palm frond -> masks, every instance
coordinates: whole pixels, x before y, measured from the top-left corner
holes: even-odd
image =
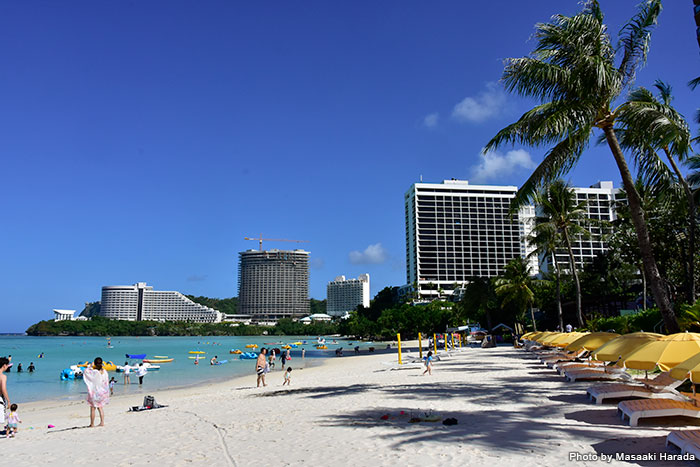
[[[618,48],[623,51],[623,56],[618,70],[623,77],[625,85],[634,80],[637,68],[641,65],[645,64],[648,52],[652,29],[657,23],[658,17],[662,10],[662,5],[660,0],[647,0],[639,5],[639,11],[629,22],[624,25],[619,34],[619,39]]]
[[[568,136],[553,147],[547,154],[544,159],[533,172],[526,182],[522,185],[511,202],[510,208],[511,212],[515,211],[527,203],[544,183],[552,181],[558,178],[569,171],[576,164],[587,144],[593,126],[589,124],[568,135]]]

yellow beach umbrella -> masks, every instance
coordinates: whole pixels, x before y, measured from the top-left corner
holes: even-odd
[[[535,331],[531,331],[526,333],[521,336],[521,339],[525,339],[528,340],[533,336],[536,334],[538,334],[539,333]]]
[[[688,359],[700,353],[700,334],[696,333],[677,333],[662,338],[656,341],[649,342],[627,356],[624,360],[626,367],[635,369],[646,370],[653,370],[657,365],[663,371],[667,371]]]
[[[624,360],[629,355],[643,345],[658,340],[666,336],[661,334],[642,332],[636,332],[623,335],[606,343],[606,344],[594,351],[593,358],[600,361],[616,361],[620,359]]]
[[[535,332],[528,337],[528,340],[533,341],[537,341],[535,340],[543,334],[543,332],[539,331],[540,332]]]
[[[582,349],[590,351],[598,349],[606,343],[616,338],[620,337],[620,334],[607,332],[593,332],[580,337],[566,346],[566,350],[571,351],[577,351]]]
[[[550,345],[553,345],[559,347],[566,347],[573,342],[582,337],[588,334],[583,332],[572,332],[568,333],[564,333],[558,336],[550,341]]]
[[[700,382],[700,352],[671,369],[670,373],[673,378],[680,380],[684,380],[688,378],[694,383]]]
[[[552,333],[548,331],[544,331],[542,332],[541,332],[531,338],[534,342],[541,342],[541,340],[551,334]]]
[[[537,342],[541,343],[539,344],[547,345],[551,339],[553,339],[561,334],[561,332],[556,332],[544,331],[541,336],[537,338]]]

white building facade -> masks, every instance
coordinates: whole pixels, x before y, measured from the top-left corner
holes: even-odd
[[[407,278],[408,284],[417,286],[419,298],[431,299],[440,296],[448,296],[468,282],[470,277],[493,277],[501,273],[504,265],[516,257],[526,257],[532,249],[522,240],[531,230],[535,216],[534,207],[527,206],[511,216],[510,204],[517,191],[516,186],[472,185],[467,181],[452,179],[439,184],[431,183],[415,183],[405,194],[405,211]],[[537,258],[530,261],[532,275],[539,273]]]
[[[74,314],[76,313],[76,310],[57,309],[53,309],[54,315],[54,320],[57,321],[69,320],[70,321],[75,320]]]
[[[370,303],[370,279],[369,274],[362,274],[356,279],[346,279],[345,276],[337,276],[334,281],[329,282],[327,286],[327,314],[333,316],[342,316],[346,313],[355,310],[357,306],[362,305],[367,308]]]
[[[106,318],[135,321],[147,320],[160,321],[186,321],[202,323],[217,323],[222,321],[222,315],[219,311],[192,301],[179,292],[175,291],[163,291],[153,290],[153,286],[147,286],[145,282],[140,282],[130,286],[106,286],[102,288],[100,315]]]

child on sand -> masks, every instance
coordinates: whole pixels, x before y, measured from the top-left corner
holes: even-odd
[[[6,437],[14,437],[18,430],[18,423],[22,423],[22,422],[17,413],[18,405],[13,403],[10,407],[10,412],[7,418],[8,424],[6,431]]]
[[[432,363],[433,359],[432,355],[432,351],[429,351],[426,357],[425,358],[425,364],[426,368],[423,374],[428,373],[432,376]]]
[[[110,397],[111,396],[113,395],[113,390],[116,383],[116,379],[113,377],[112,377],[109,382]]]
[[[290,367],[288,367],[284,375],[284,379],[283,386],[286,385],[290,385],[291,383],[291,376],[292,368]]]

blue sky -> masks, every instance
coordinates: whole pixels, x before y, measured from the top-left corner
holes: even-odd
[[[371,274],[373,294],[385,286],[405,284],[405,246],[403,194],[417,180],[436,182],[453,177],[491,183],[519,185],[544,152],[539,149],[515,147],[483,159],[480,149],[496,131],[519,116],[531,103],[503,93],[499,85],[503,58],[524,55],[532,48],[533,25],[557,13],[574,13],[579,2],[554,0],[533,2],[388,1],[384,2],[187,2],[183,1],[97,2],[5,2],[0,5],[0,154],[2,161],[0,252],[3,321],[0,332],[22,331],[31,323],[52,317],[51,308],[82,308],[85,301],[99,300],[101,286],[146,281],[157,288],[216,297],[237,295],[237,252],[258,246],[243,236],[304,239],[312,259],[310,296],[325,299],[325,284],[337,275]],[[651,47],[648,66],[639,74],[638,84],[648,86],[659,77],[673,84],[679,110],[691,118],[699,100],[684,84],[699,74],[691,1],[667,1]],[[569,178],[583,186],[619,177],[608,150],[593,147]],[[613,33],[633,13],[635,2],[602,1]],[[294,244],[272,243],[265,246],[283,248]]]

